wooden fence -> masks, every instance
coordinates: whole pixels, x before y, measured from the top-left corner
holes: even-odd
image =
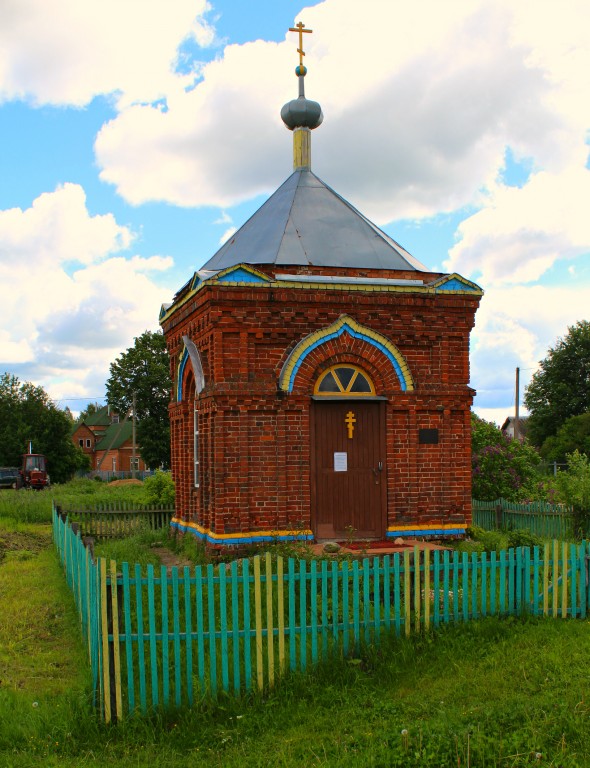
[[[522,548],[488,554],[416,549],[382,557],[346,560],[288,560],[268,554],[225,564],[166,569],[92,560],[78,533],[54,511],[54,539],[79,611],[82,630],[88,644],[96,704],[107,722],[119,720],[134,712],[191,705],[197,697],[223,691],[234,695],[271,686],[286,670],[303,670],[329,655],[354,653],[362,643],[378,643],[384,632],[405,635],[489,615],[531,614],[564,618],[587,617],[589,546],[554,542],[541,548]]]
[[[98,504],[88,508],[68,510],[66,515],[70,521],[77,524],[83,536],[90,536],[100,539],[122,538],[147,529],[167,528],[174,514],[174,507],[164,506],[146,506],[128,503],[117,502],[108,504]],[[60,506],[56,511],[61,512]]]
[[[573,512],[571,508],[564,505],[555,505],[545,502],[516,503],[500,499],[492,501],[482,501],[473,499],[472,504],[472,524],[488,530],[504,529],[509,530],[524,529],[542,538],[575,539],[576,535]]]

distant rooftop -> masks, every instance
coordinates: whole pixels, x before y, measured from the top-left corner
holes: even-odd
[[[118,449],[128,441],[132,439],[132,434],[133,426],[131,421],[110,424],[102,438],[97,444],[95,448],[96,451],[109,450]]]

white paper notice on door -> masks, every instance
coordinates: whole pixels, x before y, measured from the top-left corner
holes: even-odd
[[[334,472],[347,472],[347,452],[334,452]]]

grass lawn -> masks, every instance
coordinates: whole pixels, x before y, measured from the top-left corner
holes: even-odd
[[[73,604],[50,541],[50,527],[0,519],[0,766],[8,768],[30,766],[88,766],[172,768],[207,766],[445,766],[481,768],[485,766],[590,766],[590,624],[582,620],[488,619],[407,640],[389,640],[378,649],[360,651],[357,658],[335,660],[305,675],[290,676],[265,697],[203,701],[191,711],[154,714],[150,719],[135,718],[109,728],[96,720],[90,703],[88,666]]]

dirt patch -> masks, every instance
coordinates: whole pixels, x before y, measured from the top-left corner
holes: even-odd
[[[162,565],[166,566],[166,567],[170,573],[172,567],[184,568],[185,566],[194,567],[194,563],[189,560],[178,555],[165,547],[152,547],[152,551],[158,556]]]
[[[41,534],[21,531],[4,531],[0,531],[0,562],[10,554],[10,556],[24,558],[35,555],[47,548],[50,543],[51,539],[50,535],[45,536]]]
[[[133,479],[122,479],[113,481],[109,483],[109,486],[115,486],[136,485],[143,485],[142,481],[138,479]]]

